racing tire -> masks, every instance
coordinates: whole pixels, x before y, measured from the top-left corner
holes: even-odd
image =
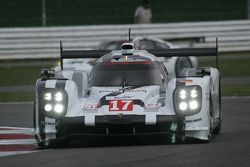
[[[213,111],[212,102],[211,95],[210,93],[209,104],[209,111],[210,109],[209,114],[209,120],[210,124],[209,129],[209,133],[207,142],[209,142],[213,137],[213,130],[214,132],[213,125],[214,124],[213,117]]]
[[[220,80],[219,81],[219,123],[218,124],[213,131],[213,134],[218,135],[221,131],[222,121],[222,117],[221,102],[221,93]]]
[[[221,129],[221,116],[219,119],[219,123],[215,128],[213,131],[213,134],[218,135],[220,133]]]
[[[45,142],[41,142],[37,144],[41,149],[52,148],[64,148],[68,146],[70,142],[70,140],[63,140],[56,139],[52,140],[46,141],[46,144]]]

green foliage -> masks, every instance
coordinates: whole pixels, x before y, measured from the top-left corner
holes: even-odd
[[[220,58],[219,59],[219,69],[222,76],[223,77],[249,77],[250,75],[250,54],[248,56],[240,57],[237,56],[233,57],[227,56]],[[205,60],[199,61],[199,66],[202,67],[216,67],[215,60],[212,60],[211,59],[204,61]]]
[[[222,85],[222,96],[249,96],[250,94],[250,85],[244,84],[242,85]]]
[[[133,17],[136,7],[141,4],[141,0],[103,0],[105,1],[95,0],[46,0],[47,18],[47,22],[48,26],[59,25],[88,25],[111,24],[128,24],[133,23]],[[245,19],[247,15],[247,0],[212,0],[208,1],[200,0],[151,0],[151,3],[153,15],[153,20],[155,23],[176,22],[197,21],[226,20]],[[42,0],[0,0],[0,27],[19,26],[42,26]]]
[[[33,92],[19,92],[17,93],[1,93],[0,96],[0,102],[22,102],[33,101],[35,96],[35,93]]]
[[[23,60],[18,61],[14,61],[14,62],[10,60],[9,62],[7,61],[0,62],[0,77],[2,82],[0,82],[0,86],[6,86],[25,85],[34,85],[36,81],[40,76],[40,73],[41,69],[48,68],[52,67],[55,63],[55,61],[42,61],[36,60],[23,62]]]

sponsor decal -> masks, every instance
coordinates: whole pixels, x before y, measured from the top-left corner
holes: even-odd
[[[145,107],[147,109],[159,109],[161,107],[161,103],[156,103],[154,104],[146,104]]]
[[[159,109],[145,109],[144,112],[159,112]]]
[[[146,103],[144,112],[158,112],[160,107],[161,107],[161,103],[156,103],[154,104],[147,104]]]
[[[131,92],[147,92],[147,90],[145,89],[141,89],[137,90],[133,89],[129,90],[130,89],[123,89],[125,90],[122,89],[117,91],[111,90],[100,90],[99,93],[116,93]]]
[[[131,96],[125,96],[121,97],[113,96],[106,96],[106,100],[121,100],[126,99],[124,100],[129,99],[134,98]]]
[[[192,123],[202,121],[202,118],[197,118],[199,119],[191,120],[186,120],[185,123]]]
[[[89,113],[96,112],[98,111],[99,105],[97,104],[85,104],[83,108],[83,112],[85,113]]]
[[[132,111],[133,109],[133,100],[110,100],[109,103],[109,110],[110,112],[125,111]]]

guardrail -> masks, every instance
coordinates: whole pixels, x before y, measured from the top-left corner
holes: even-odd
[[[196,36],[201,37],[199,36],[205,37],[205,43],[198,43],[194,44],[195,47],[214,46],[215,38],[219,37],[219,51],[222,52],[250,51],[250,20],[239,20],[237,21],[227,21],[205,22],[181,23],[152,24],[144,25],[108,25],[86,26],[49,27],[25,28],[0,28],[0,59],[46,58],[54,58],[59,57],[59,43],[60,39],[64,42],[64,46],[69,49],[88,49],[93,48],[101,42],[107,40],[124,39],[128,39],[128,29],[132,27],[132,37],[143,36],[149,36],[167,39],[180,38],[188,38]]]

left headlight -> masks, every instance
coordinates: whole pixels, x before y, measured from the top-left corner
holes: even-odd
[[[194,85],[196,86],[185,86],[176,88],[173,95],[174,105],[175,110],[179,116],[190,116],[199,113],[201,109],[202,105],[202,93],[201,88],[202,87]]]
[[[46,90],[42,92],[41,99],[41,108],[40,108],[46,116],[51,117],[60,117],[65,115],[66,113],[68,97],[66,91],[63,90],[47,89]]]

